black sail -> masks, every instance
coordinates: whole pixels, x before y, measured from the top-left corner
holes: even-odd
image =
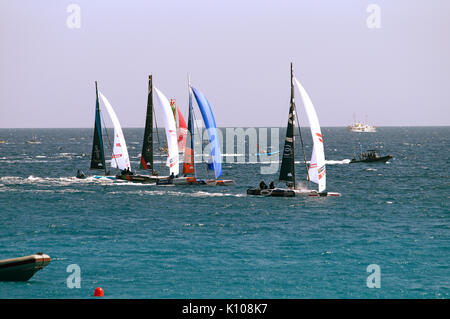
[[[292,63],[291,65],[291,99],[289,113],[286,135],[285,142],[283,150],[283,154],[279,180],[280,181],[292,182],[295,187],[295,165],[294,158],[295,153],[294,132],[295,107],[294,98],[293,75],[292,68]]]
[[[97,82],[95,82],[96,86],[96,104],[95,123],[94,128],[93,145],[91,159],[91,164],[90,169],[101,169],[106,171],[104,151],[102,135],[102,130],[100,112],[98,94],[97,86]]]
[[[153,173],[153,112],[153,105],[152,82],[152,77],[150,74],[149,79],[148,96],[147,107],[147,111],[145,127],[142,152],[140,163],[140,169],[150,169]]]

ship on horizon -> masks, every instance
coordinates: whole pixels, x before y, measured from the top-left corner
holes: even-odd
[[[376,132],[376,127],[367,124],[367,115],[365,123],[361,122],[362,121],[357,122],[355,119],[355,114],[354,116],[354,121],[352,125],[347,126],[347,129],[352,132]]]

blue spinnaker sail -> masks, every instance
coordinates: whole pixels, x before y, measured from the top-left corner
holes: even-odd
[[[211,148],[212,167],[214,168],[215,176],[217,178],[222,175],[222,167],[221,158],[220,143],[216,125],[212,110],[208,101],[204,95],[198,90],[192,87],[193,92],[202,115],[207,131],[208,131],[209,141]],[[210,164],[207,168],[212,168]]]

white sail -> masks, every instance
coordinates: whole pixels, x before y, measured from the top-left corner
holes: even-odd
[[[312,155],[308,172],[309,177],[311,181],[318,184],[318,191],[323,192],[326,187],[326,175],[325,160],[323,140],[321,132],[320,126],[316,112],[313,104],[309,96],[306,91],[295,77],[295,83],[299,89],[305,110],[309,121],[311,133],[313,141],[313,148]]]
[[[168,147],[168,152],[167,165],[170,169],[170,174],[174,174],[176,177],[179,173],[179,158],[178,143],[177,130],[175,120],[173,114],[172,109],[168,100],[161,91],[160,92],[155,86],[154,88],[164,114],[164,123],[167,141]]]
[[[111,167],[115,168],[117,167],[121,170],[127,169],[131,169],[129,157],[125,140],[119,121],[116,114],[111,105],[104,95],[99,91],[99,94],[107,110],[112,122],[114,126],[114,143],[111,163]]]

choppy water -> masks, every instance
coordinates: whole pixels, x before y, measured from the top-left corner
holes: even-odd
[[[106,297],[115,298],[450,298],[450,261],[449,162],[450,127],[402,128],[379,128],[377,133],[350,133],[344,128],[323,128],[326,149],[328,190],[343,193],[341,198],[271,198],[249,197],[245,194],[247,187],[257,185],[262,178],[267,182],[277,179],[277,175],[260,175],[260,163],[224,163],[224,177],[236,179],[236,186],[222,187],[168,187],[88,180],[78,180],[73,177],[78,168],[86,170],[90,162],[92,129],[0,129],[0,138],[8,142],[0,145],[0,259],[26,255],[41,251],[53,257],[50,265],[25,283],[0,283],[0,298],[90,298],[96,286],[103,287]],[[359,141],[366,148],[378,148],[381,153],[392,154],[395,158],[386,164],[348,164],[354,153],[359,151]],[[124,129],[133,168],[138,165],[143,129]],[[381,270],[381,288],[369,289],[366,284],[369,264],[378,264]],[[81,268],[81,288],[68,288],[66,267],[75,263]],[[303,154],[298,152],[297,178],[304,181],[305,175],[301,161]],[[38,145],[24,144],[34,133],[42,143]],[[310,137],[306,129],[303,137],[310,153]]]

